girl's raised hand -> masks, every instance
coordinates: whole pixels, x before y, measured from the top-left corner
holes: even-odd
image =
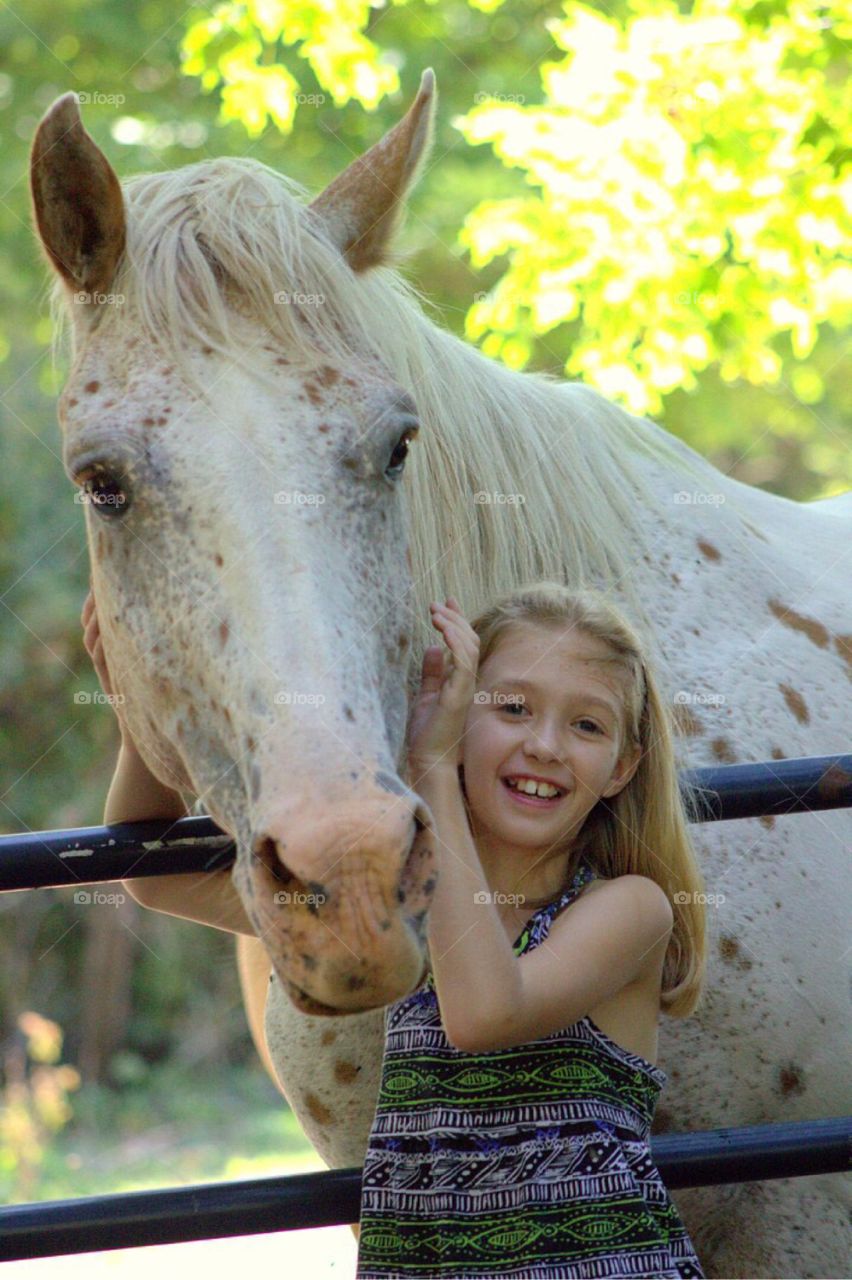
[[[420,688],[409,719],[408,740],[408,762],[414,778],[418,778],[439,763],[456,765],[458,748],[463,736],[468,712],[474,695],[479,659],[480,640],[463,615],[455,598],[448,597],[445,605],[431,604],[432,624],[439,630],[450,652],[449,669],[445,672],[444,655],[441,646],[429,646],[424,653]]]

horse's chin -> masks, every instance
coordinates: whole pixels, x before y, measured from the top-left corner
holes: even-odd
[[[329,1017],[342,1017],[367,1012],[365,1008],[335,1008],[318,1001],[310,996],[295,984],[278,975],[281,985],[291,1002],[298,1011],[312,1016]]]
[[[315,998],[276,967],[274,971],[281,988],[295,1008],[301,1013],[317,1017],[335,1018],[351,1017],[361,1014],[366,1014],[385,1007],[390,1003],[405,996],[408,992],[391,994],[386,992],[373,1003],[351,1003],[341,1006],[332,1006]],[[419,989],[427,979],[430,969],[428,954],[423,957],[419,979],[411,986],[411,991]]]

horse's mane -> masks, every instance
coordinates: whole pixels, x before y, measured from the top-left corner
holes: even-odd
[[[406,471],[415,590],[412,680],[417,677],[424,647],[433,642],[427,603],[454,594],[471,617],[497,593],[540,578],[610,588],[636,624],[650,632],[648,615],[634,588],[635,564],[650,539],[649,521],[660,500],[646,485],[640,455],[718,488],[720,474],[698,454],[654,424],[613,405],[591,388],[546,374],[513,372],[439,327],[423,312],[428,300],[394,268],[380,267],[356,275],[331,243],[299,184],[250,158],[219,158],[164,172],[134,176],[122,182],[127,210],[127,249],[111,289],[125,300],[121,306],[105,307],[98,323],[127,324],[130,309],[194,387],[198,385],[185,354],[196,343],[211,346],[252,368],[252,350],[246,349],[245,328],[236,329],[233,301],[269,334],[258,339],[297,359],[315,360],[318,349],[333,363],[373,349],[418,404],[422,426]],[[52,312],[60,332],[65,291],[56,285]],[[315,299],[282,304],[274,295],[285,292]],[[523,494],[523,501],[509,506],[493,496]],[[492,501],[473,501],[476,493],[490,494]]]

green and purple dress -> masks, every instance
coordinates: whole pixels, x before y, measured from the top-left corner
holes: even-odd
[[[588,1016],[537,1041],[498,1051],[465,1054],[451,1045],[444,1034],[431,974],[423,987],[387,1008],[385,1048],[379,1096],[363,1173],[357,1280],[454,1280],[459,1277],[531,1280],[619,1277],[683,1280],[704,1275],[690,1240],[651,1157],[649,1138],[654,1109],[668,1076],[662,1070],[611,1040]],[[573,901],[595,873],[582,861],[570,889],[534,914],[513,946],[518,956],[543,943],[555,916]]]

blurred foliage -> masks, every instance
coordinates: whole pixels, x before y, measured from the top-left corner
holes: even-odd
[[[74,1114],[68,1123],[54,1134],[36,1169],[31,1192],[32,1200],[49,1200],[176,1185],[319,1170],[325,1167],[302,1133],[297,1121],[267,1077],[243,1066],[212,1061],[204,1065],[204,1089],[197,1088],[197,1079],[181,1063],[164,1062],[142,1078],[121,1088],[84,1085],[74,1095]],[[0,1200],[10,1201],[13,1189],[13,1177],[0,1168]]]
[[[379,48],[363,33],[371,18],[369,3],[340,0],[335,4],[286,0],[252,0],[248,4],[238,1],[218,5],[211,16],[198,17],[191,25],[182,44],[183,70],[189,75],[199,75],[206,91],[221,86],[221,119],[241,121],[252,137],[262,133],[268,120],[286,132],[291,128],[297,104],[305,99],[300,83],[281,61],[283,48],[297,46],[298,55],[306,60],[318,82],[330,91],[335,105],[343,105],[352,99],[373,110],[384,95],[400,88],[396,66],[381,58]]]
[[[99,823],[119,741],[108,705],[73,700],[99,688],[82,642],[79,614],[87,590],[88,558],[83,513],[63,472],[54,398],[68,370],[51,366],[46,269],[30,229],[27,154],[40,116],[60,93],[81,93],[86,126],[122,176],[224,155],[250,155],[282,170],[315,193],[400,118],[428,64],[435,68],[439,94],[435,149],[414,197],[404,233],[408,276],[430,291],[436,319],[463,336],[467,315],[479,341],[500,338],[498,357],[561,373],[582,352],[587,378],[616,356],[663,398],[659,421],[738,479],[803,501],[849,487],[851,390],[836,329],[836,231],[849,210],[838,123],[849,93],[839,69],[848,18],[837,3],[716,5],[717,22],[733,23],[737,34],[719,46],[694,37],[707,6],[677,13],[667,0],[563,8],[557,0],[411,0],[379,6],[259,1],[179,12],[166,0],[28,0],[27,6],[0,6],[0,369],[0,558],[0,633],[4,677],[0,690],[0,822],[6,832]],[[133,1005],[126,1046],[110,1065],[109,1082],[119,1092],[145,1089],[151,1067],[173,1057],[186,1077],[210,1060],[253,1062],[228,935],[139,909],[134,918]],[[41,1008],[67,1030],[66,1055],[75,1062],[82,1009],[97,994],[79,989],[87,918],[68,890],[0,896],[0,1041],[15,1035],[20,1013]],[[575,269],[579,311],[562,317],[539,270]],[[580,38],[611,49],[613,76],[594,73],[588,101],[576,102],[578,87],[596,66],[590,42],[573,56],[565,45]],[[628,104],[650,130],[641,147],[624,124]],[[607,142],[590,163],[585,147],[597,131]],[[527,150],[521,144],[538,120],[546,127]],[[765,366],[775,381],[748,381]],[[637,55],[644,19],[646,54]]]
[[[19,1034],[8,1043],[3,1056],[3,1077],[0,1092],[0,1181],[7,1203],[33,1200],[39,1170],[52,1137],[71,1119],[72,1112],[67,1095],[80,1086],[80,1076],[73,1066],[60,1063],[63,1035],[57,1024],[32,1011],[25,1011],[16,1019]]]

